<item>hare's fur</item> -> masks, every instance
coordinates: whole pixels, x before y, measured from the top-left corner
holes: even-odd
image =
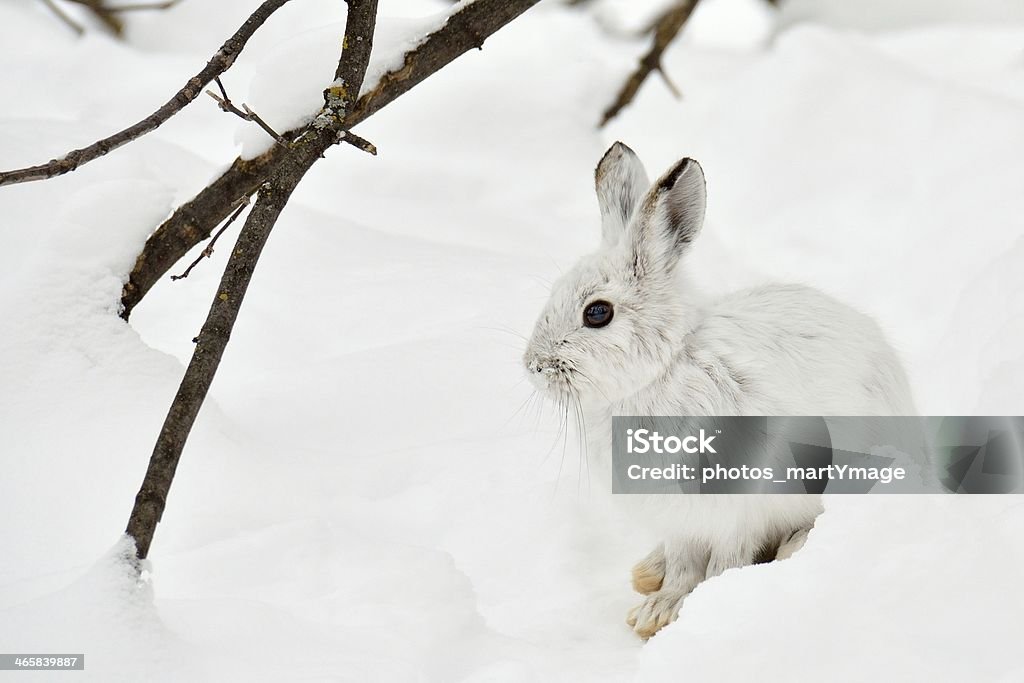
[[[558,401],[575,403],[583,417],[588,453],[595,462],[609,467],[612,415],[913,415],[912,397],[900,362],[873,319],[810,287],[777,283],[737,292],[716,300],[706,300],[688,286],[681,263],[702,226],[706,202],[703,171],[693,159],[682,159],[652,186],[633,151],[616,142],[597,166],[596,183],[602,218],[602,246],[556,282],[527,347],[524,359],[532,383]],[[640,636],[647,638],[675,618],[686,595],[703,580],[732,568],[775,557],[787,557],[802,545],[822,506],[817,495],[681,495],[652,497],[624,496],[642,523],[660,531],[666,541],[633,568],[633,587],[647,597],[626,620]],[[610,301],[615,314],[606,327],[593,328],[583,325],[583,311],[594,301]]]

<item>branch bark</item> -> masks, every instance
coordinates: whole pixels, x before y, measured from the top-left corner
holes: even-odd
[[[667,48],[677,36],[691,15],[699,0],[681,0],[662,15],[653,26],[653,42],[651,47],[641,59],[637,68],[622,86],[614,101],[603,113],[599,127],[603,127],[632,102],[644,82],[651,73],[656,70],[661,73],[670,89],[678,96],[678,91],[665,74],[662,65],[662,57]]]
[[[171,99],[149,116],[121,131],[85,147],[70,151],[61,158],[31,167],[0,172],[0,186],[46,179],[72,172],[82,165],[101,157],[118,148],[154,130],[164,123],[199,96],[207,84],[230,68],[245,45],[259,27],[276,11],[290,0],[266,0],[223,45],[202,70],[188,81]]]
[[[187,203],[180,207],[150,235],[123,289],[121,317],[127,320],[134,308],[165,273],[194,246],[210,236],[215,227],[229,215],[239,198],[253,193],[262,181],[280,163],[287,152],[276,147],[252,160],[237,159],[225,172]],[[354,107],[346,116],[344,127],[349,129],[360,123],[469,50],[482,47],[484,40],[538,2],[540,0],[477,0],[456,11],[443,26],[433,32],[417,47],[405,55],[402,66],[388,73],[371,89],[360,96]],[[297,135],[297,131],[289,131],[282,136],[290,141]]]
[[[205,323],[196,340],[196,348],[158,437],[143,483],[135,501],[126,530],[135,543],[137,558],[143,559],[147,557],[156,527],[164,510],[168,493],[185,443],[210,387],[228,342],[248,286],[264,245],[293,191],[308,170],[343,134],[344,113],[352,99],[342,96],[328,99],[322,113],[333,122],[328,125],[307,127],[260,186],[257,200],[244,225],[227,264]],[[357,93],[366,70],[375,27],[377,0],[348,0],[348,11],[343,49],[338,70]]]

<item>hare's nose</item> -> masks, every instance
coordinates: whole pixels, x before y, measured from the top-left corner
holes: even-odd
[[[553,374],[557,371],[551,365],[550,361],[537,358],[533,358],[527,364],[527,368],[534,373],[549,375]]]

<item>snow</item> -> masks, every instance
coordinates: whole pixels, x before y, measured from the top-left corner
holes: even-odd
[[[708,220],[690,264],[705,289],[722,291],[772,279],[803,280],[876,315],[906,360],[924,414],[1021,414],[1024,409],[1024,158],[1017,152],[1024,137],[1024,17],[1011,3],[873,3],[860,22],[828,0],[794,0],[777,11],[750,0],[705,0],[664,66],[684,95],[677,101],[655,75],[621,117],[600,132],[593,124],[646,45],[623,36],[658,11],[658,2],[596,1],[592,14],[547,1],[356,129],[381,150],[376,158],[339,146],[305,178],[267,245],[217,379],[185,450],[143,582],[137,583],[120,536],[157,433],[209,306],[236,227],[187,280],[159,283],[125,326],[116,315],[120,286],[148,232],[236,156],[267,144],[266,135],[202,98],[154,134],[58,180],[0,188],[0,454],[0,650],[86,653],[84,680],[391,680],[485,681],[558,680],[1024,680],[1016,648],[1023,636],[1024,508],[1016,497],[832,498],[804,550],[787,562],[729,571],[695,590],[678,621],[644,645],[624,625],[625,612],[636,603],[627,572],[656,540],[622,519],[550,408],[530,399],[518,357],[552,279],[598,242],[592,166],[615,138],[632,145],[655,174],[683,155],[699,158],[709,180]],[[239,25],[253,3],[184,1],[167,13],[133,14],[124,45],[93,31],[77,40],[38,3],[0,3],[0,19],[20,48],[0,53],[0,168],[37,163],[121,128],[167,99]],[[313,112],[333,74],[343,3],[303,0],[272,17],[224,80],[231,95],[283,129]],[[439,0],[381,0],[386,27],[373,59],[389,65],[418,28],[435,25],[451,6]]]

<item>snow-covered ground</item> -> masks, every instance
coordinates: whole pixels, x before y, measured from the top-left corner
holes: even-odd
[[[150,583],[135,587],[117,541],[236,231],[185,281],[160,283],[126,325],[115,314],[120,287],[150,229],[237,155],[267,142],[203,98],[153,135],[61,179],[0,189],[0,652],[85,652],[86,672],[51,676],[102,681],[524,680],[1022,681],[1024,502],[1015,497],[848,497],[830,500],[806,547],[790,561],[729,571],[695,590],[678,621],[644,645],[623,623],[634,602],[627,571],[653,540],[615,517],[604,482],[589,479],[575,444],[560,437],[558,414],[530,399],[518,356],[551,280],[598,241],[592,167],[612,140],[624,139],[656,174],[682,155],[700,159],[710,183],[707,225],[687,266],[710,292],[781,278],[813,284],[877,316],[905,359],[924,414],[1022,414],[1024,405],[1024,12],[1016,2],[793,0],[779,15],[758,0],[704,0],[665,63],[682,101],[653,76],[632,107],[602,132],[593,124],[646,45],[629,37],[664,1],[596,0],[587,12],[547,1],[357,129],[381,149],[376,159],[347,147],[335,149],[302,183],[269,242],[214,386],[186,449],[151,554]],[[201,66],[256,2],[186,0],[170,12],[132,15],[127,43],[91,31],[78,40],[38,2],[2,0],[0,15],[0,168],[37,163],[113,131],[149,112]],[[291,2],[263,28],[224,81],[233,96],[282,129],[316,106],[331,68],[345,4],[334,0]],[[450,5],[439,0],[381,0],[382,58]]]

